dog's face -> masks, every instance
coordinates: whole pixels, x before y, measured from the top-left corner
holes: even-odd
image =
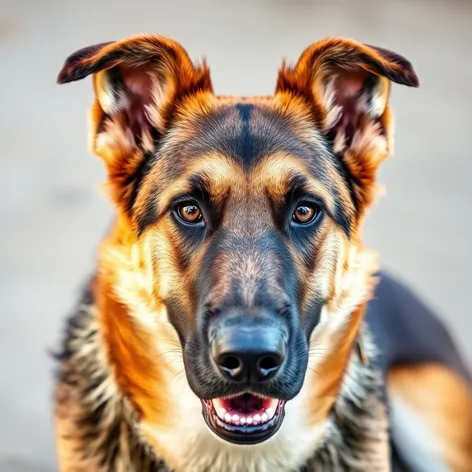
[[[200,400],[206,425],[222,439],[242,445],[263,442],[277,432],[284,420],[285,405],[305,389],[311,401],[301,413],[309,423],[325,420],[336,396],[359,326],[372,268],[363,258],[359,235],[363,218],[374,197],[377,166],[388,155],[391,144],[391,120],[388,102],[391,81],[416,87],[418,81],[409,63],[399,55],[343,39],[328,39],[308,47],[294,67],[281,67],[274,96],[249,99],[218,97],[213,92],[207,66],[194,67],[183,49],[172,40],[155,36],[144,36],[83,49],[68,59],[58,79],[65,83],[93,74],[96,97],[92,110],[92,149],[106,161],[110,192],[118,210],[117,225],[101,251],[104,285],[119,306],[126,305],[126,315],[112,316],[102,313],[103,328],[119,385],[135,405],[144,420],[158,425],[180,403],[165,390],[178,372],[160,357],[172,350],[183,364],[188,385]]]

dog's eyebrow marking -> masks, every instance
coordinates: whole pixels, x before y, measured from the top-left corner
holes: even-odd
[[[279,206],[283,205],[288,192],[298,183],[298,189],[317,197],[326,208],[327,212],[349,237],[352,223],[352,215],[348,203],[341,196],[338,189],[342,182],[341,178],[334,172],[325,172],[321,162],[318,167],[312,163],[308,163],[298,156],[282,153],[266,156],[253,171],[253,175],[256,180],[264,182],[270,199]],[[323,162],[322,157],[318,161]],[[313,172],[318,168],[319,172]]]
[[[147,196],[142,205],[138,208],[135,216],[140,234],[148,227],[157,222],[162,215],[168,210],[171,202],[177,196],[182,196],[187,193],[191,196],[193,195],[201,197],[214,207],[215,211],[222,209],[230,191],[231,181],[244,181],[242,169],[232,160],[225,156],[213,152],[205,155],[196,156],[191,159],[183,160],[172,168],[171,161],[165,162],[165,170],[169,169],[169,173],[165,172],[151,173],[148,187]]]
[[[320,192],[320,188],[324,190],[324,187],[320,187],[318,183],[315,187],[306,176],[302,174],[296,174],[289,179],[287,183],[288,185],[285,195],[285,206],[295,197],[304,194],[314,197],[327,213],[343,230],[348,237],[350,237],[351,231],[351,222],[343,205],[336,197],[336,193],[330,192],[328,187],[325,192]]]

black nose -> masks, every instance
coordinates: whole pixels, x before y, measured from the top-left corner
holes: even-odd
[[[218,369],[225,378],[233,382],[257,383],[266,381],[274,377],[280,369],[284,361],[286,353],[286,336],[284,331],[274,326],[251,326],[237,324],[217,330],[210,344],[211,354]]]

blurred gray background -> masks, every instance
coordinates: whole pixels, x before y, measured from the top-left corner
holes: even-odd
[[[118,1],[0,0],[0,176],[0,228],[0,471],[56,471],[52,429],[51,396],[54,366],[46,351],[56,347],[64,319],[74,305],[82,280],[94,268],[95,247],[110,220],[111,208],[99,187],[105,176],[100,160],[87,153],[86,115],[92,96],[90,80],[63,86],[55,86],[56,75],[66,57],[77,48],[142,32],[158,32],[175,38],[187,48],[194,60],[206,55],[213,72],[213,82],[217,93],[247,95],[272,93],[282,56],[294,61],[308,44],[327,35],[347,36],[399,52],[411,60],[420,76],[421,88],[417,90],[394,86],[392,99],[397,121],[396,155],[383,165],[380,180],[388,189],[371,214],[366,233],[368,243],[381,252],[383,263],[407,282],[446,320],[469,362],[472,358],[470,303],[472,254],[470,209],[472,201],[471,113],[472,95],[472,3],[465,0],[329,1],[252,0],[248,1],[147,0]]]

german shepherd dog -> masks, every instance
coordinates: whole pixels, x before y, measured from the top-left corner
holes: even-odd
[[[380,271],[374,253],[362,244],[362,224],[377,192],[377,167],[392,152],[392,116],[389,104],[391,82],[416,87],[419,82],[410,62],[396,53],[343,38],[327,38],[309,46],[294,65],[282,64],[273,96],[242,98],[214,95],[207,64],[195,65],[178,42],[158,35],[142,35],[85,48],[68,57],[59,75],[60,84],[92,76],[95,96],[91,111],[91,148],[106,164],[108,189],[116,211],[115,222],[99,246],[96,269],[68,326],[61,354],[55,401],[55,419],[61,471],[291,472],[408,470],[418,472],[472,471],[472,403],[469,375],[444,327],[422,302],[403,285]]]

